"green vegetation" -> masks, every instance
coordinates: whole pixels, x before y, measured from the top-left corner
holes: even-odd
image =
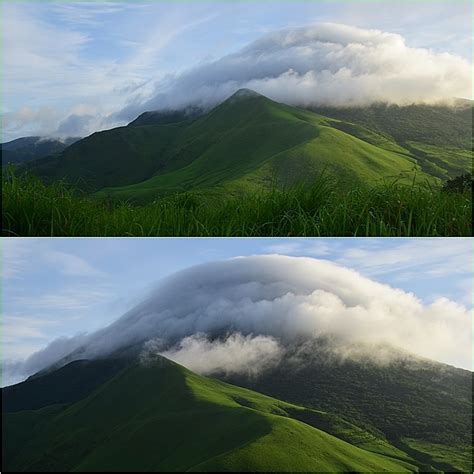
[[[295,356],[290,352],[278,367],[267,371],[257,378],[238,376],[224,377],[225,380],[291,403],[326,412],[336,413],[350,423],[363,428],[376,437],[386,439],[388,443],[409,455],[423,471],[437,470],[444,471],[462,470],[467,472],[472,470],[472,372],[421,359],[407,358],[387,364],[330,360],[324,350],[324,343],[319,341],[314,344],[306,346],[303,351],[299,348],[295,349],[300,361],[306,362],[297,364],[293,362]],[[318,426],[325,431],[324,423],[319,421]]]
[[[251,391],[197,375],[163,358],[146,365],[132,365],[110,379],[82,400],[70,405],[47,407],[39,410],[3,414],[3,471],[222,471],[307,471],[344,472],[348,471],[397,472],[418,470],[408,456],[380,439],[380,444],[389,454],[381,454],[355,446],[315,427],[294,418],[291,413],[309,414],[313,411],[274,399]],[[353,432],[357,439],[364,437],[362,430],[321,412],[314,412],[317,419],[323,420],[336,431],[344,429],[347,437]]]
[[[302,186],[285,190],[278,189],[244,196],[223,198],[221,194],[180,193],[143,206],[99,200],[79,195],[60,181],[47,187],[35,177],[5,172],[3,179],[2,193],[3,203],[3,235],[8,236],[267,236],[471,236],[472,195],[469,189],[459,193],[448,193],[424,186],[389,183],[369,188],[362,187],[342,193],[334,180],[322,176],[311,186]]]
[[[312,112],[278,103],[250,91],[241,91],[201,117],[173,122],[159,121],[148,125],[122,127],[94,134],[70,147],[60,156],[39,160],[30,165],[30,170],[48,183],[63,179],[86,192],[97,192],[100,197],[146,203],[166,195],[184,191],[218,192],[224,196],[259,192],[273,185],[286,187],[313,181],[325,170],[338,181],[341,192],[354,186],[379,184],[385,179],[396,179],[405,184],[411,183],[415,174],[417,181],[440,185],[439,179],[423,171],[407,150],[396,146],[381,147],[379,141],[387,142],[386,138],[372,131],[372,141],[352,135],[333,126],[335,121]],[[172,113],[171,119],[178,120]]]
[[[350,123],[360,125],[377,133],[383,134],[402,146],[407,142],[423,143],[440,147],[449,147],[470,150],[472,146],[472,110],[473,102],[468,100],[460,100],[453,106],[441,106],[419,105],[401,106],[380,104],[367,107],[320,107],[313,109],[316,113]]]
[[[75,143],[59,154],[16,167],[17,179],[4,170],[3,189],[3,235],[161,236],[469,236],[472,232],[471,222],[472,194],[466,186],[457,196],[441,192],[443,184],[470,171],[472,166],[471,137],[471,102],[452,107],[409,106],[403,107],[379,105],[365,108],[317,109],[318,113],[278,103],[251,91],[242,90],[206,114],[196,110],[145,113],[128,126],[97,133]],[[30,175],[37,176],[48,188],[35,181]]]

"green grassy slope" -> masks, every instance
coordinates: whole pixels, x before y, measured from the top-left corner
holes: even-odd
[[[367,107],[319,107],[311,109],[317,113],[346,122],[361,125],[376,132],[390,137],[398,143],[412,141],[434,145],[454,147],[462,149],[470,149],[472,145],[472,113],[473,101],[462,100],[454,107],[442,106],[420,105],[401,106],[380,104]]]
[[[3,416],[3,470],[142,471],[228,470],[235,471],[257,470],[262,471],[388,471],[395,472],[417,470],[407,456],[380,441],[384,455],[359,448],[290,416],[295,412],[305,413],[310,411],[251,391],[199,376],[173,363],[162,360],[147,366],[131,366],[107,382],[85,399],[67,407],[56,406],[33,412],[12,413]],[[365,437],[364,432],[346,423],[339,426],[332,422],[335,430],[345,431],[347,436],[360,439]],[[315,412],[321,419],[326,414]]]
[[[430,179],[407,154],[384,149],[329,126],[325,118],[304,110],[277,103],[262,96],[243,96],[229,99],[205,116],[193,123],[186,132],[194,144],[203,144],[203,152],[186,164],[171,172],[158,174],[148,180],[128,186],[102,189],[99,196],[142,201],[148,201],[165,194],[193,189],[208,191],[216,187],[227,194],[256,191],[267,188],[274,184],[289,186],[314,180],[324,170],[336,177],[343,187],[348,188],[356,184],[377,184],[385,178],[399,178],[404,182],[412,181],[416,170],[419,180]]]
[[[316,112],[335,119],[331,124],[334,127],[345,131],[362,139],[388,150],[397,150],[414,158],[425,172],[444,180],[460,175],[472,169],[472,111],[473,101],[461,101],[454,107],[442,106],[414,105],[402,107],[379,104],[368,107],[335,108],[329,107],[312,109]]]
[[[387,365],[353,362],[327,362],[327,356],[315,346],[298,356],[307,363],[294,366],[290,357],[279,366],[257,378],[248,379],[240,376],[225,378],[230,382],[253,389],[279,399],[320,410],[338,413],[348,421],[375,434],[382,433],[391,444],[408,453],[420,463],[420,467],[450,471],[459,470],[472,471],[472,448],[472,372],[425,361],[402,361]],[[438,455],[444,450],[444,460]],[[341,380],[345,382],[341,390]]]
[[[332,126],[333,121],[309,111],[277,103],[260,95],[243,90],[239,92],[203,116],[178,122],[124,127],[94,134],[68,148],[61,156],[45,158],[30,165],[31,170],[48,182],[63,178],[87,191],[100,191],[99,196],[148,201],[165,194],[194,189],[206,191],[217,188],[230,194],[268,188],[271,184],[290,185],[310,180],[326,169],[346,187],[361,184],[373,185],[385,178],[397,177],[410,182],[416,169],[419,180],[431,179],[432,183],[438,180],[421,170],[409,152],[393,144],[389,147],[379,146],[385,139],[372,131],[372,140],[365,140]]]
[[[183,131],[184,123],[176,123],[155,126],[131,127],[123,127],[96,133],[74,144],[58,156],[47,157],[30,164],[29,168],[48,183],[63,179],[85,191],[95,191],[106,186],[121,185],[139,182],[147,178],[165,165],[160,158]]]

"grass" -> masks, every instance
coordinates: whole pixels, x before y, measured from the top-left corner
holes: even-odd
[[[27,175],[17,176],[11,171],[5,171],[3,178],[3,217],[2,232],[4,236],[470,236],[472,232],[471,216],[472,210],[472,193],[448,193],[427,186],[401,184],[396,181],[383,183],[372,188],[360,187],[341,193],[333,180],[323,176],[317,179],[312,186],[270,191],[239,198],[233,196],[222,200],[222,194],[204,195],[197,193],[180,193],[140,207],[126,202],[109,202],[79,195],[71,188],[60,182],[47,186],[35,177]]]
[[[386,471],[395,472],[416,470],[415,466],[409,462],[361,449],[316,428],[291,417],[288,412],[298,407],[252,391],[200,376],[166,360],[132,366],[119,373],[86,398],[63,409],[43,409],[38,412],[22,412],[3,416],[5,439],[4,452],[12,456],[2,461],[4,470],[67,471],[136,471],[227,471],[236,472],[249,471],[374,472]],[[9,432],[15,432],[14,440],[22,442],[21,454],[10,442]]]

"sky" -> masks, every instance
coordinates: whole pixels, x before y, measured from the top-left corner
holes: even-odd
[[[472,307],[472,240],[467,238],[395,238],[313,238],[240,238],[218,239],[196,238],[97,238],[11,238],[2,240],[3,282],[2,317],[2,360],[7,361],[21,361],[59,337],[71,337],[81,333],[91,333],[113,322],[144,299],[159,281],[175,272],[202,263],[226,260],[233,257],[272,254],[309,257],[329,261],[354,270],[375,281],[414,295],[426,306],[443,298],[462,306],[465,312]]]
[[[470,75],[472,33],[472,5],[469,0],[423,1],[282,1],[278,0],[204,1],[65,1],[61,2],[6,0],[2,2],[2,142],[29,135],[84,136],[94,131],[124,124],[149,108],[186,106],[195,103],[213,105],[242,85],[249,85],[273,98],[288,102],[301,103],[313,98],[316,91],[331,100],[345,90],[344,101],[358,103],[390,97],[396,102],[404,98],[409,101],[426,100],[452,95],[466,97],[471,94]],[[330,25],[318,36],[325,42],[323,48],[308,31],[317,32],[320,24]],[[291,30],[291,38],[277,34],[282,29]],[[341,25],[359,29],[343,31]],[[290,91],[299,91],[300,96],[292,96]]]

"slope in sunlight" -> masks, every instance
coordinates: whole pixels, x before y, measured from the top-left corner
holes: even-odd
[[[384,455],[357,447],[315,427],[320,423],[335,434],[344,434],[346,440],[375,439],[371,435],[356,427],[324,413],[296,406],[238,387],[197,375],[161,357],[144,365],[133,364],[108,380],[82,400],[72,404],[46,406],[38,410],[3,414],[3,471],[59,470],[94,471],[116,470],[121,471],[310,471],[417,471],[408,456],[380,440],[374,443]],[[311,420],[304,423],[297,419]]]

